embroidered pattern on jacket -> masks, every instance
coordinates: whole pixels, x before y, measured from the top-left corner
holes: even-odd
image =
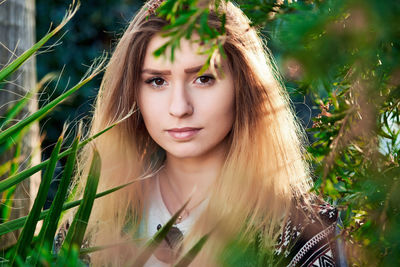
[[[311,207],[314,211],[310,211],[310,206],[302,205],[302,203],[297,203],[295,212],[289,217],[285,224],[274,253],[277,256],[283,261],[281,265],[290,266],[335,266],[335,260],[334,245],[331,241],[334,239],[335,235],[336,222],[338,217],[338,212],[336,208],[324,202],[321,201],[317,204],[312,204]]]

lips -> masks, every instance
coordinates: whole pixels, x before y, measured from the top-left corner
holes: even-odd
[[[179,140],[188,140],[194,137],[202,128],[185,127],[183,128],[176,128],[168,129],[167,131],[170,136],[174,139]]]

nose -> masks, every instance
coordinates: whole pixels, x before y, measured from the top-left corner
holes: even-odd
[[[169,114],[172,116],[177,117],[183,117],[192,115],[194,110],[190,97],[189,93],[188,92],[183,84],[175,86],[174,87],[171,91],[169,110]]]

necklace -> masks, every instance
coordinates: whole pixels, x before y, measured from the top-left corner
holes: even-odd
[[[205,199],[206,198],[203,198],[192,207],[190,208],[185,207],[182,213],[180,214],[175,222],[175,224],[179,224],[183,219],[189,216],[191,211],[192,211],[200,205]],[[165,177],[167,181],[169,187],[175,199],[179,204],[181,207],[185,203],[179,196],[179,194],[177,194],[177,191],[172,184],[168,175],[164,169],[164,171]],[[158,178],[159,180],[159,175]]]

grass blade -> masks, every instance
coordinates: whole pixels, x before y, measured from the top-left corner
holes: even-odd
[[[39,236],[38,247],[51,247],[60,217],[62,210],[63,203],[65,202],[66,197],[72,176],[74,168],[76,155],[77,153],[79,141],[80,136],[77,136],[74,141],[72,145],[72,153],[68,157],[60,183],[55,197],[49,210],[48,214],[44,220],[42,228]]]
[[[0,155],[7,151],[24,137],[24,136],[29,129],[27,127],[18,132],[13,135],[9,136],[5,142],[0,145]]]
[[[0,236],[5,234],[16,230],[21,228],[24,224],[27,219],[28,216],[24,216],[2,224],[0,224]],[[134,183],[137,181],[133,181],[123,185],[115,187],[97,194],[95,198],[99,198],[114,192]],[[82,203],[82,199],[80,200],[73,201],[66,203],[63,204],[62,209],[63,211],[77,206],[81,204]],[[46,210],[41,212],[39,219],[40,220],[45,219],[49,212],[49,210]]]
[[[9,172],[11,168],[11,166],[12,162],[16,159],[11,159],[7,161],[0,165],[0,177],[7,173],[9,173]]]
[[[35,173],[39,171],[43,168],[46,167],[50,160],[46,160],[21,172],[15,175],[1,181],[0,182],[0,192],[2,192],[6,190],[14,185],[19,183],[28,178]],[[84,146],[88,143],[95,139],[112,128],[120,122],[117,122],[89,138],[79,143],[79,145],[78,149]],[[58,155],[58,159],[60,159],[68,155],[73,151],[70,147]]]
[[[64,17],[62,21],[58,26],[36,43],[29,49],[26,51],[7,66],[0,71],[0,82],[2,81],[10,75],[16,70],[27,60],[37,51],[52,37],[65,26],[66,23],[74,16],[80,5],[79,0],[76,4],[74,0],[69,9]]]
[[[39,171],[43,168],[46,167],[49,162],[48,160],[42,162],[23,171],[19,172],[19,173],[1,181],[0,182],[0,192],[2,192],[21,182],[35,173]]]
[[[178,263],[173,266],[175,267],[182,267],[189,266],[189,265],[200,251],[207,240],[208,240],[210,233],[209,233],[205,235],[198,241],[196,243],[186,254],[182,256]]]
[[[50,73],[43,77],[34,90],[29,91],[27,94],[8,110],[6,115],[5,115],[4,119],[1,120],[0,125],[0,129],[6,126],[7,125],[18,115],[31,99],[31,97],[39,91],[44,83],[55,78],[55,74],[54,73]]]
[[[141,251],[138,255],[132,262],[127,265],[130,266],[143,266],[148,260],[158,246],[167,235],[169,231],[181,213],[185,208],[189,202],[191,200],[189,199],[171,218],[151,239],[147,242],[146,243]]]
[[[55,147],[52,152],[49,164],[42,179],[39,189],[32,208],[29,214],[20,236],[17,242],[15,252],[12,256],[11,265],[14,266],[15,257],[18,255],[24,260],[26,256],[27,250],[30,247],[36,226],[43,206],[44,206],[52,178],[53,177],[57,161],[58,161],[58,156],[61,146],[63,139],[61,135]]]
[[[76,214],[65,239],[62,247],[62,251],[68,255],[71,251],[72,247],[76,246],[80,248],[82,243],[93,205],[100,176],[101,162],[99,153],[95,150],[93,154],[93,157],[88,176],[87,183],[85,187],[84,193],[83,197],[82,202]]]
[[[47,114],[54,108],[63,101],[80,88],[91,80],[98,74],[102,71],[106,58],[102,58],[99,64],[88,77],[82,80],[77,84],[61,95],[46,105],[41,108],[37,111],[14,125],[1,132],[0,133],[0,144],[6,142],[9,137],[21,130],[28,125],[35,121],[40,119]],[[96,64],[97,62],[93,63]]]
[[[2,197],[0,209],[0,221],[3,222],[7,221],[10,217],[12,209],[14,192],[15,192],[16,188],[16,186],[14,186],[3,192]],[[14,175],[18,171],[21,153],[22,144],[22,140],[19,140],[16,147],[13,159],[12,160],[10,166],[10,173],[9,171],[10,176]]]

